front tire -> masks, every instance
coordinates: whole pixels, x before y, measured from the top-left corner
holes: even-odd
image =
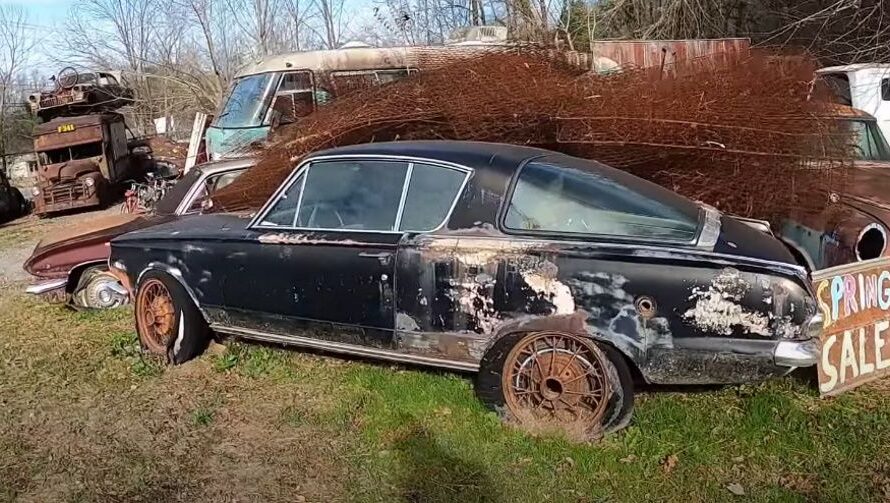
[[[206,321],[184,288],[177,280],[162,272],[150,271],[140,280],[135,297],[135,310],[137,333],[144,350],[159,355],[164,355],[170,364],[180,364],[199,356],[207,347],[211,338],[211,333]]]
[[[483,403],[506,419],[532,430],[559,430],[582,440],[594,440],[627,426],[632,415],[634,398],[632,375],[622,355],[610,346],[598,343],[585,336],[556,332],[518,333],[507,334],[497,341],[482,359],[476,382],[476,393]]]
[[[71,296],[71,303],[75,309],[95,309],[100,310],[117,308],[128,303],[129,299],[127,295],[118,291],[123,287],[112,288],[113,285],[120,285],[119,280],[102,267],[93,267],[83,272],[80,276],[77,286]]]

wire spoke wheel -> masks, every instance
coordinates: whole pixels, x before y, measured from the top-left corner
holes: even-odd
[[[568,334],[553,332],[536,332],[523,338],[512,349],[505,360],[502,384],[506,404],[514,416],[523,423],[555,426],[581,432],[599,428],[610,396],[609,381],[605,357],[591,340]]]
[[[164,354],[175,333],[175,309],[173,299],[167,287],[158,279],[152,278],[147,280],[140,288],[136,303],[137,329],[143,342],[151,352]]]

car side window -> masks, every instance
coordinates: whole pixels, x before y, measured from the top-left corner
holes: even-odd
[[[432,230],[440,226],[447,216],[462,186],[467,174],[464,172],[440,166],[418,163],[414,163],[412,169],[399,230],[423,232]]]
[[[312,162],[308,172],[297,220],[297,226],[305,228],[362,230],[367,231],[391,231],[395,229],[409,163],[400,161],[350,160]]]
[[[189,207],[185,213],[188,214],[199,212],[204,208],[203,206],[206,199],[220,189],[234,182],[243,172],[243,170],[239,170],[210,176],[206,178],[199,189],[196,193]]]
[[[697,236],[699,211],[695,204],[648,182],[622,180],[624,173],[616,173],[612,177],[594,170],[574,169],[561,163],[557,164],[543,162],[531,162],[522,168],[506,214],[505,226],[512,230],[617,236],[637,238],[691,241]]]
[[[297,211],[305,179],[305,173],[296,178],[287,189],[281,194],[276,202],[269,210],[259,225],[274,227],[296,227],[297,221]]]

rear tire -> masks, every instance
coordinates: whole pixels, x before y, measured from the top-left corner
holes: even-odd
[[[207,347],[211,339],[211,332],[204,318],[183,286],[175,279],[165,273],[157,271],[146,272],[138,285],[135,297],[135,312],[137,331],[141,344],[146,351],[166,357],[169,364],[180,364],[199,356]]]
[[[483,357],[476,381],[476,394],[485,405],[509,421],[516,422],[535,431],[543,424],[560,429],[582,440],[595,440],[626,427],[632,418],[634,399],[633,378],[624,357],[613,347],[592,340],[588,337],[556,332],[519,332],[506,335],[497,341]],[[604,400],[597,390],[599,385],[607,394]],[[568,416],[558,408],[571,410]],[[546,417],[549,410],[551,418]]]

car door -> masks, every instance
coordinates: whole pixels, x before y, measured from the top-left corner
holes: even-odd
[[[395,255],[402,232],[397,230],[409,166],[409,162],[367,158],[335,158],[314,161],[305,166],[262,212],[248,230],[246,241],[229,252],[230,265],[225,283],[225,300],[233,324],[288,335],[298,335],[387,348],[392,344]]]

